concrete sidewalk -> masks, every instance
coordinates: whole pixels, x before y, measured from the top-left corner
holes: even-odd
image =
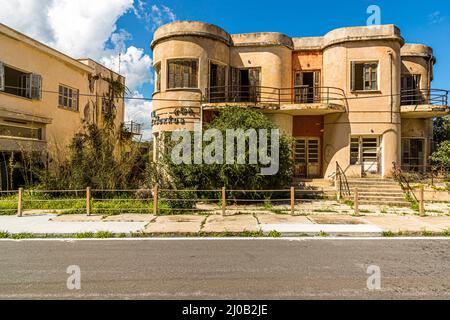
[[[258,233],[262,231],[265,234],[277,232],[284,236],[320,235],[343,236],[378,236],[386,232],[409,234],[422,234],[431,233],[440,234],[450,231],[450,216],[431,216],[427,217],[390,215],[380,216],[324,215],[295,216],[260,213],[228,216],[214,215],[183,215],[161,216],[128,214],[115,216],[55,215],[30,215],[19,218],[14,216],[0,216],[0,230],[12,234],[24,233],[39,234],[60,234],[64,235],[90,232],[109,231],[115,234],[122,234],[141,233],[145,235],[192,235]]]

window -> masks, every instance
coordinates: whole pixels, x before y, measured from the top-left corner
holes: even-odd
[[[161,91],[161,63],[159,63],[154,66],[155,74],[155,91],[157,92]]]
[[[366,62],[364,63],[352,62],[352,91],[374,91],[378,90],[378,62]]]
[[[10,125],[0,124],[0,136],[14,137],[25,138],[36,140],[42,140],[42,129],[40,128],[34,128],[18,126]]]
[[[10,94],[30,99],[41,100],[42,96],[42,77],[36,74],[24,72],[8,66],[0,62],[0,91]]]
[[[170,60],[168,63],[168,89],[179,88],[198,88],[198,60],[190,60],[184,59],[182,60]]]
[[[108,98],[102,98],[102,112],[105,114],[113,114],[114,106],[114,104],[112,100]]]
[[[58,101],[59,107],[60,107],[72,110],[74,111],[78,111],[78,105],[79,91],[76,89],[71,88],[63,85],[59,85],[59,103]]]

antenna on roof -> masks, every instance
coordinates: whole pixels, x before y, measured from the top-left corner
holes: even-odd
[[[121,71],[121,53],[119,53],[119,59],[118,72],[120,75]]]

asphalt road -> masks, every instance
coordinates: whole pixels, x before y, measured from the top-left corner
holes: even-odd
[[[73,298],[82,299],[344,299],[348,298],[365,299],[450,299],[450,240],[401,240],[397,239],[361,240],[312,239],[292,240],[220,240],[211,240],[65,241],[0,241],[0,299],[69,299]],[[75,264],[81,269],[81,290],[67,290],[67,267]],[[381,271],[381,290],[370,291],[367,287],[367,268],[371,265],[379,266]]]

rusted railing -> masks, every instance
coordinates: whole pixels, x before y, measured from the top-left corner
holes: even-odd
[[[207,103],[260,103],[271,104],[278,106],[289,104],[311,104],[315,103],[322,104],[333,104],[347,106],[347,102],[345,93],[342,89],[333,87],[321,87],[299,86],[292,88],[281,88],[258,86],[252,86],[224,86],[210,87],[206,89],[206,99]]]
[[[395,180],[399,182],[403,190],[416,202],[418,202],[418,200],[412,188],[408,179],[405,175],[400,166],[397,165],[396,162],[393,162],[393,176]]]
[[[401,90],[401,106],[416,105],[425,105],[444,106],[448,106],[448,91],[440,89],[428,89],[424,90],[420,89],[411,89],[407,90]]]
[[[351,191],[349,185],[345,172],[341,167],[337,161],[336,164],[336,169],[335,178],[338,197],[340,199],[345,196],[349,196],[351,195]]]
[[[125,122],[124,125],[125,130],[132,134],[139,135],[142,133],[142,124],[134,122],[135,121],[131,121],[129,122]]]

